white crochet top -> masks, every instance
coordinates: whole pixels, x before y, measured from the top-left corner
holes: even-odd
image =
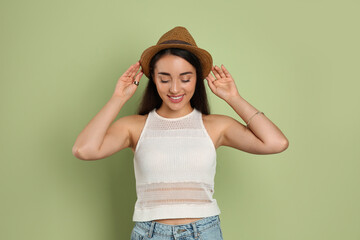
[[[157,219],[186,218],[197,218],[217,215],[221,213],[216,200],[212,198],[214,191],[214,179],[216,171],[216,150],[213,143],[204,126],[201,112],[194,108],[192,112],[184,116],[177,118],[165,118],[157,114],[156,109],[154,109],[149,113],[137,144],[134,154],[134,167],[136,182],[136,187],[137,199],[135,206],[133,217],[133,221],[149,221]]]

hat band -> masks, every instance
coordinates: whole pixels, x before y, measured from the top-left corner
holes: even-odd
[[[184,44],[192,46],[191,45],[191,44],[184,41],[178,40],[169,40],[165,41],[159,44]]]

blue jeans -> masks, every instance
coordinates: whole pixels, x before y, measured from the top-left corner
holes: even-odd
[[[197,221],[192,222],[187,224],[177,225],[171,225],[159,223],[154,221],[136,222],[132,231],[131,236],[131,240],[149,240],[147,239],[156,240],[218,240],[223,240],[223,238],[220,223],[220,218],[218,214],[214,216],[206,217]]]

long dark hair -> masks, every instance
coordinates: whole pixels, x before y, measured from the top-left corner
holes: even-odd
[[[196,70],[196,84],[194,93],[190,101],[191,107],[195,108],[201,112],[206,115],[210,114],[210,111],[206,92],[204,82],[202,78],[202,68],[199,59],[195,55],[188,51],[183,49],[175,48],[170,48],[159,51],[151,60],[149,66],[150,74],[148,84],[143,95],[141,103],[138,108],[138,115],[145,115],[155,108],[159,109],[162,103],[162,100],[159,95],[155,84],[153,78],[154,71],[154,67],[156,63],[162,56],[167,55],[174,55],[180,57],[184,59],[192,65]]]

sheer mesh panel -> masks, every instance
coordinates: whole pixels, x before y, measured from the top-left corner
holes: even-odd
[[[175,137],[182,138],[187,137],[185,138],[204,137],[206,136],[203,130],[199,129],[192,129],[191,131],[187,130],[188,131],[183,131],[175,130],[177,131],[167,130],[156,130],[148,129],[148,130],[144,135],[143,137],[146,138],[155,138],[164,137],[171,138]]]
[[[187,118],[173,119],[171,121],[162,119],[163,118],[152,118],[149,124],[148,128],[154,130],[166,130],[173,129],[171,130],[182,129],[202,129],[201,122],[197,120],[197,116],[192,113],[190,113],[190,114]],[[154,113],[157,117],[159,116],[155,113]]]
[[[155,118],[148,119],[149,121],[146,132],[144,134],[143,138],[147,138],[170,137],[206,137],[206,136],[202,128],[201,122],[199,120],[199,115],[195,115],[194,112],[191,113],[185,118],[165,120],[161,117],[154,111]]]
[[[137,207],[142,208],[147,208],[156,207],[160,205],[183,204],[198,204],[211,203],[214,190],[213,186],[204,183],[192,182],[184,182],[180,183],[153,183],[149,184],[137,185],[137,189],[138,199],[141,199],[137,203]]]

